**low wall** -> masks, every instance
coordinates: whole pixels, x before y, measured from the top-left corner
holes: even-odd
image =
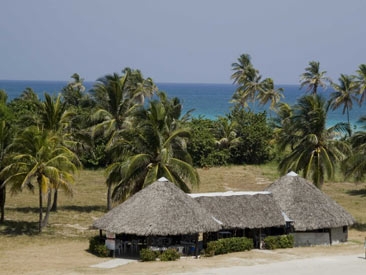
[[[332,244],[336,244],[342,242],[347,242],[348,238],[348,228],[346,227],[341,227],[337,228],[332,228],[331,230]]]
[[[295,232],[290,234],[294,236],[294,247],[301,246],[324,245],[330,245],[329,233],[325,232],[317,233],[319,232]]]

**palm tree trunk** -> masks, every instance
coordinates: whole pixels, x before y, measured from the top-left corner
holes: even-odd
[[[42,226],[42,228],[46,226],[47,226],[50,212],[51,208],[52,198],[52,194],[51,189],[49,189],[47,195],[47,204],[46,213],[44,219],[43,219],[41,224]]]
[[[52,212],[57,212],[58,204],[58,188],[55,188],[53,202],[51,209]]]
[[[0,223],[3,223],[5,218],[5,209],[6,193],[6,189],[5,184],[4,186],[0,188],[0,213],[1,211]]]
[[[111,185],[108,185],[107,194],[107,210],[111,210],[112,206],[111,195],[112,189]]]
[[[42,225],[43,211],[43,207],[42,200],[43,202],[42,188],[40,180],[39,183],[39,233],[43,232],[42,231]]]
[[[353,135],[352,134],[352,131],[350,121],[349,110],[347,107],[347,118],[349,130],[349,136]]]

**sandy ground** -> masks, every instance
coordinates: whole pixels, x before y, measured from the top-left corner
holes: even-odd
[[[110,268],[98,268],[92,266],[110,261],[110,258],[99,258],[87,252],[88,243],[84,240],[64,240],[54,244],[41,242],[37,244],[22,246],[18,244],[13,248],[2,252],[0,259],[0,274],[121,274],[244,274],[292,274],[357,274],[366,274],[366,263],[363,244],[357,243],[351,243],[331,246],[287,249],[271,251],[263,250],[254,250],[249,252],[235,253],[207,258],[183,258],[174,262],[143,262],[133,261],[126,264]]]
[[[199,271],[183,273],[175,273],[178,274],[220,274],[229,274],[233,275],[246,274],[253,274],[257,275],[272,274],[291,275],[295,274],[300,275],[310,274],[335,275],[347,274],[358,275],[364,275],[366,272],[366,261],[363,257],[356,255],[347,256],[317,257],[279,262],[259,265],[251,266],[239,266],[219,268],[212,268],[199,270]]]

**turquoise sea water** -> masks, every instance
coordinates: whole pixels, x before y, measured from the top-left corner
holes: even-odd
[[[196,117],[203,116],[210,119],[214,119],[219,116],[223,116],[229,112],[231,107],[230,100],[237,86],[230,84],[207,84],[185,83],[157,83],[158,88],[166,93],[170,97],[178,97],[183,104],[184,112],[194,109],[192,115]],[[28,87],[32,88],[42,99],[44,93],[57,94],[67,83],[67,81],[18,81],[0,80],[0,89],[5,90],[8,95],[8,101],[17,97]],[[300,90],[298,85],[277,85],[283,88],[285,97],[283,101],[292,105],[296,103],[296,100],[304,94],[304,90]],[[338,122],[346,122],[347,118],[342,113],[342,108],[337,110],[328,112],[327,126],[333,125]],[[353,108],[350,112],[350,119],[354,125],[361,115],[366,115],[364,106],[360,107],[355,103]],[[326,91],[321,91],[327,99],[332,90],[329,87]],[[86,90],[92,89],[93,82],[85,82]],[[265,107],[262,109],[269,110]]]

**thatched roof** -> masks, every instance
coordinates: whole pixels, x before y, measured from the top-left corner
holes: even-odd
[[[217,231],[221,229],[220,224],[197,202],[173,184],[173,183],[166,181],[157,181],[148,186],[118,206],[114,208],[103,216],[94,222],[93,227],[115,233],[135,234],[142,236],[149,236],[156,235],[161,236],[170,235],[191,234],[205,232]]]
[[[340,227],[354,224],[354,218],[342,207],[311,183],[295,174],[288,174],[274,182],[265,190],[272,192],[275,199],[280,206],[282,210],[290,219],[294,221],[294,230],[299,231],[316,230],[318,229]]]
[[[271,193],[267,192],[226,192],[224,193],[191,194],[202,206],[212,213],[212,215],[222,223],[224,229],[240,229],[251,228],[249,229],[283,226],[286,224],[280,208],[274,199]]]

